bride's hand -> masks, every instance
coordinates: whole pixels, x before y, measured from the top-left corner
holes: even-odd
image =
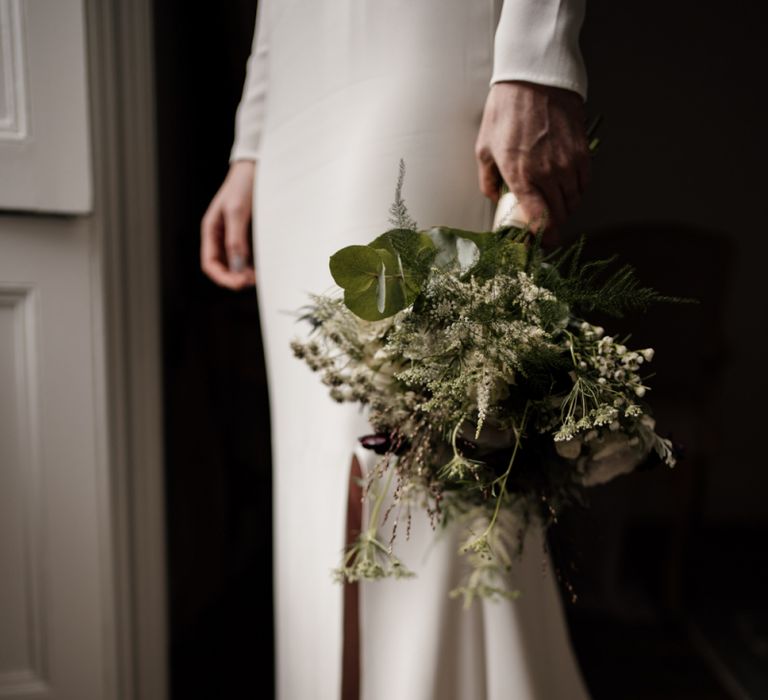
[[[222,185],[212,200],[201,222],[201,266],[206,275],[219,285],[236,290],[255,285],[255,275],[251,252],[250,224],[252,212],[252,196],[256,162],[243,160],[233,162]]]
[[[519,201],[522,210],[533,227],[547,229],[560,226],[579,204],[589,176],[589,153],[581,95],[568,90],[520,81],[498,82],[491,86],[485,106],[475,149],[481,191],[496,203],[503,180]]]

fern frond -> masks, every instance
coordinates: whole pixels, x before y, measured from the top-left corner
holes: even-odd
[[[545,259],[555,272],[541,274],[540,283],[553,291],[558,298],[569,305],[578,313],[598,311],[617,317],[623,316],[626,312],[646,310],[652,303],[690,303],[694,300],[664,295],[649,287],[641,286],[634,267],[626,263],[608,275],[608,269],[617,261],[617,255],[584,263],[580,262],[585,240],[583,236],[568,249],[556,251]]]

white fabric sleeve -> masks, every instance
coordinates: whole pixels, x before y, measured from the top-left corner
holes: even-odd
[[[573,90],[586,99],[587,89],[587,76],[578,41],[581,27],[584,17],[586,0],[504,0],[495,34],[493,71],[490,84],[502,81],[520,80]]]
[[[247,61],[246,76],[242,96],[236,112],[235,121],[235,136],[229,159],[230,163],[239,160],[258,160],[261,135],[265,113],[267,93],[268,72],[267,68],[268,48],[266,5],[266,0],[259,0],[251,53]]]

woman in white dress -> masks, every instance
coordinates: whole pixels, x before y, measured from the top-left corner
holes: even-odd
[[[437,0],[261,0],[228,175],[202,222],[202,268],[219,284],[239,289],[257,282],[270,392],[274,469],[274,568],[277,688],[279,700],[339,700],[342,690],[343,588],[330,577],[343,549],[351,456],[356,453],[364,472],[372,459],[355,446],[367,429],[365,418],[353,406],[334,404],[316,377],[290,355],[289,340],[305,332],[293,315],[311,292],[326,292],[332,283],[327,266],[329,256],[343,245],[368,242],[385,229],[400,157],[406,161],[405,197],[412,215],[422,227],[439,224],[487,230],[502,177],[517,195],[528,217],[560,223],[577,204],[586,182],[587,153],[582,111],[587,83],[578,45],[584,0],[505,0]],[[360,699],[365,700],[583,700],[588,697],[572,651],[553,574],[542,551],[542,533],[532,531],[511,583],[524,593],[517,601],[477,603],[467,612],[448,593],[459,581],[457,546],[461,533],[450,530],[437,542],[425,518],[415,518],[409,542],[399,537],[400,556],[417,575],[415,579],[361,584],[359,607]]]

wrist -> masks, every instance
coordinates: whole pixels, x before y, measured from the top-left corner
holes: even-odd
[[[232,179],[252,181],[255,179],[255,175],[256,161],[248,159],[239,159],[231,162],[227,176],[228,179]]]
[[[503,80],[495,82],[491,85],[491,90],[504,91],[515,91],[528,92],[534,94],[545,95],[549,97],[564,101],[576,101],[583,104],[583,99],[581,95],[574,90],[563,87],[524,80]]]
[[[251,170],[255,169],[255,165],[256,163],[255,159],[247,159],[243,158],[231,161],[230,166],[230,170],[236,169],[243,170]]]

